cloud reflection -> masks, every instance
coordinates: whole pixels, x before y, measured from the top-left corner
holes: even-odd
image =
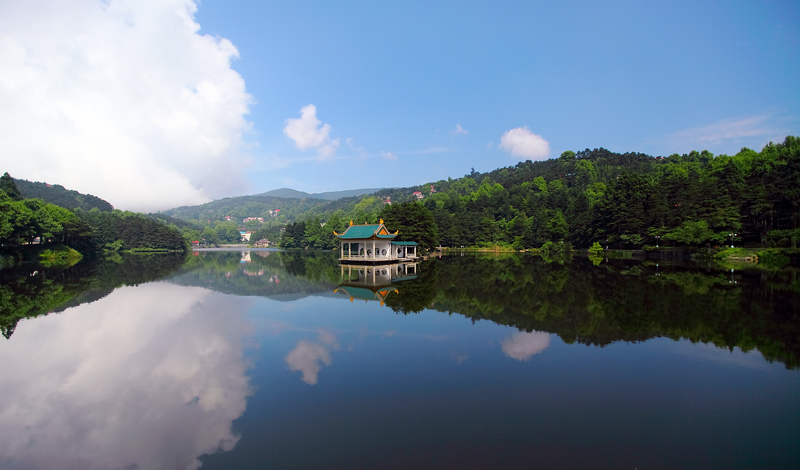
[[[243,414],[249,390],[242,340],[248,330],[243,317],[229,312],[237,310],[236,299],[214,295],[204,289],[156,283],[133,287],[123,287],[97,302],[72,308],[60,313],[21,322],[11,340],[0,343],[0,360],[6,369],[0,377],[0,461],[11,467],[105,469],[127,468],[168,469],[197,469],[201,464],[197,456],[233,448],[239,438],[232,431],[232,421]]]
[[[508,357],[522,361],[527,361],[534,355],[540,353],[548,347],[550,342],[550,334],[544,332],[534,331],[530,333],[522,332],[515,333],[501,341],[501,346],[502,350]]]
[[[319,343],[315,343],[305,340],[301,340],[294,349],[287,354],[285,359],[290,371],[302,371],[302,380],[311,385],[317,384],[317,376],[322,367],[321,363],[327,366],[332,363],[329,351],[326,347]]]

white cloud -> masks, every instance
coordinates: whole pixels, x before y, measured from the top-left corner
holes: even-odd
[[[314,343],[304,340],[300,340],[294,349],[288,353],[285,359],[288,366],[289,370],[302,372],[302,380],[311,385],[317,384],[318,380],[318,374],[321,369],[323,364],[329,366],[332,362],[328,349],[320,343]]]
[[[3,168],[16,177],[53,183],[100,196],[120,208],[147,211],[204,202],[240,186],[247,159],[243,154],[243,136],[251,126],[245,119],[252,97],[246,93],[244,79],[229,66],[239,53],[229,40],[198,34],[199,26],[193,19],[197,6],[194,0],[25,1],[11,0],[0,3],[0,121],[0,156]]]
[[[527,361],[532,356],[541,352],[549,346],[550,338],[550,333],[534,331],[530,333],[522,332],[518,332],[501,341],[501,346],[502,350],[508,357],[522,361]]]
[[[709,150],[735,153],[743,146],[750,146],[758,150],[770,141],[782,142],[786,135],[792,134],[789,116],[782,116],[771,113],[762,114],[735,119],[727,119],[705,126],[682,130],[665,137],[665,144],[671,148],[671,152],[679,151],[684,152],[691,150]]]
[[[232,432],[232,421],[243,414],[250,389],[243,340],[250,331],[242,316],[228,312],[242,310],[229,299],[201,288],[152,283],[140,286],[120,288],[101,300],[44,317],[21,321],[10,340],[0,342],[0,358],[6,370],[0,377],[3,399],[0,403],[0,462],[15,468],[61,468],[106,469],[114,468],[193,469],[200,467],[199,456],[233,448],[239,437]]]
[[[393,153],[391,152],[381,151],[381,155],[384,159],[389,160],[397,160],[397,156]]]
[[[468,135],[468,131],[461,126],[460,124],[456,124],[456,128],[452,131],[451,130],[451,135],[455,136],[460,135]]]
[[[503,134],[498,148],[505,150],[515,156],[533,160],[543,160],[549,157],[550,150],[549,143],[539,135],[535,134],[526,126],[525,127],[515,128],[508,131]]]
[[[301,109],[301,117],[287,119],[283,131],[285,135],[295,142],[298,149],[303,150],[312,148],[317,150],[317,154],[320,159],[324,159],[333,156],[340,145],[339,138],[331,140],[329,135],[331,129],[329,124],[323,124],[316,118],[316,105],[310,104]]]

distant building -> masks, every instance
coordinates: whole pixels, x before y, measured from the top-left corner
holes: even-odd
[[[411,194],[414,196],[419,200],[423,199],[424,198],[423,194],[419,191],[415,191]]]
[[[273,243],[266,239],[261,239],[254,243],[254,247],[259,248],[266,248],[272,245]]]

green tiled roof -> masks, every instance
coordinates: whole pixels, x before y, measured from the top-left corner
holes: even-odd
[[[418,245],[417,242],[409,241],[394,241],[390,244],[395,245],[410,246],[414,246]]]
[[[340,287],[336,290],[343,291],[349,296],[357,299],[368,300],[376,300],[375,292],[365,288],[346,286],[348,287]]]
[[[338,239],[366,239],[375,236],[382,239],[391,239],[396,236],[391,234],[387,235],[375,235],[381,226],[380,224],[375,224],[373,225],[356,225],[348,226],[343,234],[338,235]]]

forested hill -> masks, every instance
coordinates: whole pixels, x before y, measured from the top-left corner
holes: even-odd
[[[13,179],[22,197],[28,199],[40,199],[48,203],[71,210],[79,208],[87,211],[96,208],[104,212],[109,212],[113,210],[113,206],[106,201],[98,197],[88,194],[83,194],[73,190],[69,190],[58,184],[50,184],[39,182],[33,182],[22,179]]]
[[[540,162],[524,162],[484,174],[474,173],[463,178],[433,183],[434,193],[424,186],[418,189],[424,196],[423,203],[433,214],[442,245],[478,245],[488,243],[509,244],[524,248],[540,246],[548,241],[564,241],[584,248],[596,242],[606,245],[629,248],[660,244],[690,246],[721,245],[729,241],[759,244],[797,242],[800,233],[800,139],[789,136],[783,143],[767,145],[759,152],[744,148],[735,156],[715,156],[706,151],[662,158],[636,153],[619,154],[603,149],[587,150],[577,153],[566,151],[559,158]],[[393,202],[404,195],[394,193]]]
[[[196,206],[184,206],[160,212],[162,214],[186,220],[201,221],[213,221],[223,219],[227,216],[239,219],[250,217],[270,217],[270,211],[278,210],[295,215],[303,214],[314,207],[329,202],[324,200],[311,198],[302,199],[260,195],[252,195],[220,199],[204,204]]]
[[[49,263],[73,263],[87,255],[91,257],[104,252],[124,250],[149,251],[185,251],[190,247],[179,230],[163,221],[155,220],[142,214],[117,210],[101,211],[96,206],[87,211],[80,207],[71,210],[40,199],[24,197],[11,176],[6,172],[0,179],[0,266],[10,265],[30,259],[42,258]]]
[[[644,246],[711,246],[725,243],[794,246],[800,241],[800,138],[788,136],[783,143],[766,145],[760,152],[744,148],[736,156],[714,155],[707,151],[658,158],[640,153],[616,153],[602,148],[577,152],[567,151],[557,158],[536,162],[527,161],[485,173],[474,172],[459,178],[430,182],[414,187],[381,190],[374,194],[329,201],[314,199],[290,199],[256,196],[226,199],[199,206],[174,209],[165,213],[192,222],[209,237],[218,225],[225,224],[255,232],[250,239],[276,241],[291,228],[293,247],[329,248],[334,242],[332,230],[342,231],[348,221],[376,223],[381,217],[389,221],[387,205],[419,201],[433,216],[436,243],[445,246],[507,245],[517,249],[541,247],[545,242],[563,242],[582,248],[598,242],[605,246],[620,248],[640,248]],[[390,227],[405,232],[405,227]]]

